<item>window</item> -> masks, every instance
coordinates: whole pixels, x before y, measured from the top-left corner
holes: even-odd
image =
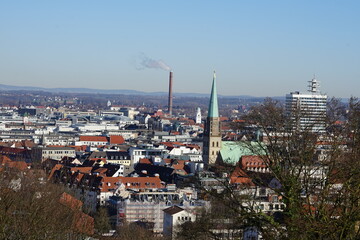
[[[266,188],[261,188],[259,192],[259,195],[262,196],[266,195]]]

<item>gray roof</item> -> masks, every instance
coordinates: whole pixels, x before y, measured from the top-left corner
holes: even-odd
[[[184,210],[183,208],[176,206],[172,206],[170,207],[163,210],[163,211],[168,214],[172,215],[180,212]]]
[[[41,149],[44,150],[74,150],[75,152],[75,149],[70,147],[45,147]]]

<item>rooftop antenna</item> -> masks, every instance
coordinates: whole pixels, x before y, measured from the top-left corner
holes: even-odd
[[[317,81],[316,77],[315,79],[315,74],[314,74],[313,79],[311,81],[307,81],[309,82],[308,88],[309,87],[308,91],[312,93],[316,93],[319,92],[317,88],[320,86],[319,81]]]

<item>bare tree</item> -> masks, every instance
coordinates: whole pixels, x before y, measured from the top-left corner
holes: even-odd
[[[12,169],[3,169],[0,173],[0,239],[76,239],[84,234],[74,227],[76,223],[74,217],[77,212],[59,201],[64,191],[62,187],[47,182],[45,175],[38,171],[31,170],[23,172]]]
[[[360,141],[360,103],[359,99],[351,98],[346,112],[342,103],[334,98],[328,103],[328,113],[320,118],[324,120],[325,132],[315,132],[312,126],[299,128],[294,123],[294,118],[288,114],[281,103],[270,99],[265,100],[263,104],[253,107],[245,117],[246,123],[240,123],[239,129],[245,131],[249,134],[249,128],[262,133],[262,139],[254,137],[253,142],[248,144],[253,153],[259,155],[270,171],[271,176],[278,182],[276,187],[269,185],[262,173],[250,173],[244,170],[244,174],[252,179],[250,185],[242,184],[241,187],[228,184],[223,184],[223,190],[208,192],[213,202],[212,215],[200,216],[197,222],[199,228],[190,228],[188,223],[187,229],[193,229],[208,233],[209,239],[219,239],[221,235],[215,235],[216,223],[223,219],[222,223],[228,222],[227,226],[243,230],[250,226],[256,227],[265,239],[355,239],[359,238],[358,222],[360,218]],[[270,187],[284,205],[284,209],[276,213],[265,213],[257,208],[255,201],[256,187],[263,186]],[[300,118],[303,113],[299,111],[295,115]],[[185,228],[180,233],[180,237],[187,232]],[[226,238],[223,234],[222,239]]]

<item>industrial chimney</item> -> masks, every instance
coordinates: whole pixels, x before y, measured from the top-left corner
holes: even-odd
[[[168,112],[171,117],[172,113],[172,97],[173,99],[172,95],[172,91],[173,77],[173,73],[174,72],[170,71],[169,76],[169,89],[168,104]]]

